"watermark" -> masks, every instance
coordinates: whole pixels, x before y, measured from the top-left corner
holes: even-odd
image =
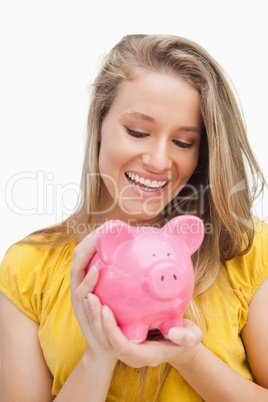
[[[5,195],[6,204],[9,209],[16,214],[25,216],[40,215],[45,215],[54,216],[55,220],[59,221],[63,220],[71,214],[81,198],[85,197],[78,183],[60,183],[56,181],[55,175],[51,172],[45,172],[41,170],[35,172],[27,171],[17,173],[11,177],[6,184]],[[180,207],[180,201],[184,199],[179,193],[182,188],[187,189],[193,193],[187,198],[199,201],[198,211],[194,210],[188,213],[195,214],[202,214],[204,210],[206,187],[200,186],[198,193],[195,187],[187,184],[172,191],[169,185],[166,190],[157,195],[150,195],[144,196],[144,192],[139,190],[134,194],[128,190],[133,189],[133,185],[129,183],[120,188],[114,178],[107,174],[102,174],[101,177],[109,186],[111,195],[110,199],[111,203],[102,210],[94,211],[87,210],[92,216],[110,213],[117,204],[123,213],[134,217],[137,215],[144,214],[148,216],[154,216],[163,212],[164,208],[168,205],[166,213],[168,214],[175,210],[179,214],[183,213]],[[92,180],[100,179],[100,174],[96,173],[87,173],[87,188]],[[130,204],[134,205],[133,210]]]
[[[156,195],[148,193],[144,196],[145,192],[141,190],[133,193],[133,185],[128,183],[120,188],[114,178],[107,174],[91,174],[87,173],[87,188],[93,180],[103,180],[110,193],[109,201],[103,210],[91,211],[89,202],[87,214],[96,215],[109,214],[115,207],[119,207],[123,214],[129,217],[130,225],[136,225],[136,217],[142,214],[149,219],[159,215],[163,217],[173,215],[181,215],[185,214],[183,207],[185,199],[195,207],[186,213],[191,215],[204,216],[207,208],[208,193],[214,189],[209,185],[205,186],[201,185],[197,188],[189,183],[171,191],[171,185]],[[55,175],[51,172],[39,170],[34,172],[29,171],[19,172],[12,176],[6,184],[5,193],[6,206],[15,214],[24,216],[43,215],[52,216],[55,222],[61,222],[71,215],[81,199],[83,200],[86,196],[77,183],[63,183],[57,182]],[[252,224],[238,212],[236,207],[240,193],[248,190],[248,185],[253,177],[248,180],[243,180],[235,185],[230,189],[227,202],[230,215],[238,222],[248,227]],[[76,223],[69,220],[70,230],[76,226],[76,233],[85,234],[90,230],[86,223]],[[258,205],[258,218],[263,219],[263,200]],[[213,228],[206,226],[206,233],[211,233]]]
[[[80,194],[81,194],[79,185],[75,183],[68,183],[64,184],[56,182],[54,174],[50,172],[45,172],[41,170],[35,172],[28,171],[24,172],[20,172],[12,176],[6,184],[5,193],[5,199],[7,207],[15,214],[24,216],[43,215],[53,216],[56,222],[65,219],[73,210],[79,199]]]
[[[82,237],[95,231],[111,234],[114,238],[118,238],[122,236],[134,234],[147,235],[174,235],[188,236],[189,234],[194,235],[199,235],[203,233],[208,234],[213,234],[213,225],[210,223],[204,223],[200,220],[188,221],[180,218],[184,216],[180,216],[178,220],[177,219],[169,221],[162,226],[158,223],[154,223],[150,225],[145,223],[137,223],[135,219],[129,219],[125,222],[111,221],[113,220],[108,221],[104,224],[95,223],[91,224],[78,222],[72,218],[67,221],[67,233],[73,233],[73,232]]]

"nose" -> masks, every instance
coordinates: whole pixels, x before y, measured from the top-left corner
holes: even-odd
[[[146,149],[142,156],[142,162],[146,165],[147,169],[152,171],[154,172],[165,171],[171,169],[172,165],[172,162],[170,153],[168,147],[168,145],[162,141],[159,141],[154,144],[150,144],[150,148]]]
[[[185,283],[187,274],[183,275],[181,271],[173,264],[166,262],[162,262],[153,267],[148,277],[148,284],[149,292],[152,297],[156,299],[163,300],[170,300],[184,295],[186,289],[188,285]]]

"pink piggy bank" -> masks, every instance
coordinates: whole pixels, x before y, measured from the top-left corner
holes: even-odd
[[[118,220],[106,222],[101,228],[97,237],[97,251],[90,261],[88,269],[95,265],[100,271],[99,280],[94,291],[102,303],[108,305],[113,312],[119,326],[124,334],[128,339],[138,343],[145,340],[149,330],[158,329],[166,339],[170,328],[176,326],[183,327],[182,316],[192,296],[194,287],[194,271],[191,256],[201,245],[204,235],[204,224],[199,218],[189,215],[185,215],[174,218],[161,228],[144,226],[132,227],[125,223]]]

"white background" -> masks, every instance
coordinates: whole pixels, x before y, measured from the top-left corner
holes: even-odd
[[[268,129],[267,118],[268,68],[267,45],[268,31],[266,1],[227,0],[223,1],[202,0],[190,1],[152,0],[112,1],[10,0],[2,1],[0,7],[1,68],[0,79],[0,170],[0,259],[11,244],[33,231],[60,221],[70,213],[77,199],[83,155],[88,98],[88,87],[95,74],[100,57],[127,33],[167,33],[186,37],[200,43],[220,62],[231,78],[239,95],[246,120],[249,139],[264,174],[268,177],[267,146]],[[257,208],[260,217],[268,216],[267,197]]]

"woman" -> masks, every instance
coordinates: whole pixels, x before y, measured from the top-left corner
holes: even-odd
[[[82,181],[83,197],[77,211],[61,225],[37,232],[9,249],[2,263],[0,310],[1,391],[2,401],[77,401],[153,400],[164,401],[263,401],[268,399],[268,321],[265,313],[268,300],[268,233],[266,225],[253,220],[250,210],[256,194],[251,194],[246,175],[246,164],[263,189],[264,180],[249,146],[240,112],[223,72],[210,55],[198,45],[182,38],[159,35],[129,35],[116,45],[108,55],[94,85],[88,120],[88,135]],[[205,222],[206,234],[202,245],[194,257],[196,280],[194,295],[185,315],[184,328],[172,328],[169,333],[170,340],[150,339],[139,345],[128,341],[118,327],[112,312],[92,293],[98,280],[98,269],[85,276],[85,269],[95,250],[96,228],[109,219],[120,219],[134,226],[142,224],[162,225],[175,216],[186,213],[199,216]]]

